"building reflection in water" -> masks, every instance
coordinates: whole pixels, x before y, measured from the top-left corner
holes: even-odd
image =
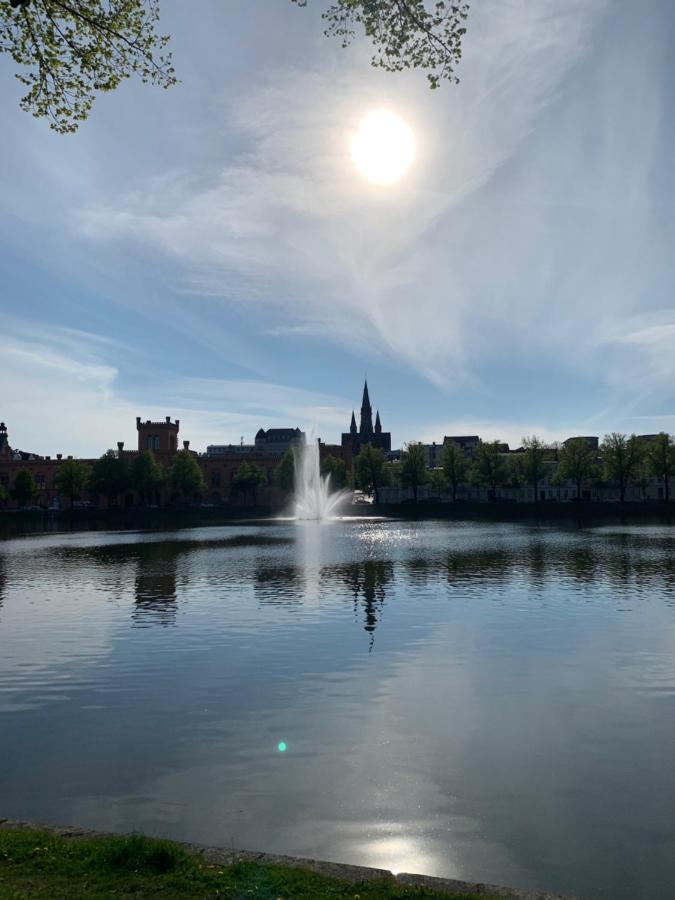
[[[363,611],[364,630],[370,635],[369,646],[369,652],[374,646],[374,635],[379,619],[381,619],[385,601],[387,585],[393,580],[394,571],[392,562],[388,561],[366,560],[340,567],[336,570],[324,570],[324,575],[333,576],[337,575],[349,589],[353,598],[355,616],[358,616],[360,606]]]
[[[0,609],[3,606],[7,582],[7,578],[6,565],[5,560],[2,554],[0,554]]]
[[[170,626],[176,624],[177,588],[176,582],[177,564],[177,549],[170,543],[158,543],[139,544],[134,592],[135,596],[135,607],[132,617],[134,624],[139,627],[149,627],[155,625]]]

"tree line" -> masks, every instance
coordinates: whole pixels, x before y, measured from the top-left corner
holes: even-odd
[[[442,448],[439,467],[430,470],[427,466],[424,445],[416,442],[407,443],[398,464],[388,463],[384,453],[370,444],[363,447],[354,462],[355,486],[373,495],[378,503],[380,488],[393,484],[413,491],[413,500],[417,501],[420,487],[430,485],[438,491],[449,491],[454,502],[462,485],[469,485],[484,489],[494,498],[499,488],[506,485],[516,487],[526,484],[532,488],[535,503],[539,501],[539,488],[545,477],[560,490],[563,484],[572,482],[578,501],[586,485],[615,484],[618,489],[620,502],[624,502],[628,487],[633,484],[640,489],[644,500],[650,479],[654,477],[663,483],[665,500],[669,502],[671,480],[675,472],[675,443],[671,435],[662,432],[649,442],[634,435],[615,433],[607,434],[596,452],[583,437],[571,439],[562,444],[547,445],[536,436],[524,438],[521,452],[504,453],[500,442],[479,441],[469,460],[456,442],[448,441]]]
[[[109,450],[91,465],[71,458],[60,463],[54,479],[54,487],[60,495],[68,500],[71,508],[76,500],[85,492],[105,496],[110,504],[118,496],[130,490],[136,491],[144,504],[151,502],[157,491],[166,486],[170,486],[188,500],[206,488],[200,467],[190,452],[183,450],[177,453],[168,472],[164,470],[149,450],[138,453],[130,461],[113,450]],[[22,468],[17,475],[10,495],[22,505],[26,505],[39,494],[40,488],[30,470]]]

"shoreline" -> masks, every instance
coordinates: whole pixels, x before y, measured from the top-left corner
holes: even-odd
[[[412,873],[394,873],[389,870],[293,856],[230,848],[210,846],[161,838],[170,841],[190,854],[198,856],[210,865],[224,867],[243,862],[280,868],[299,869],[353,884],[383,880],[389,880],[401,886],[423,888],[452,895],[465,894],[488,898],[502,898],[506,900],[580,900],[575,897],[547,892],[525,890],[478,882],[471,882]],[[129,836],[130,832],[107,832],[73,826],[62,826],[0,817],[0,831],[29,832],[42,832],[54,837],[70,840],[96,840]]]
[[[564,524],[584,528],[605,524],[675,524],[675,503],[656,502],[619,504],[586,501],[579,503],[542,502],[538,504],[446,502],[429,502],[393,504],[352,504],[342,512],[342,519],[384,518],[401,521],[416,521],[433,520],[518,523],[543,526]],[[0,540],[22,534],[55,532],[140,529],[161,530],[259,522],[269,524],[282,520],[288,509],[265,506],[234,506],[200,507],[167,506],[167,507],[92,508],[69,510],[0,510]]]

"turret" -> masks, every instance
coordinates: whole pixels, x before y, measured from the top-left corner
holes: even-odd
[[[353,410],[352,413],[350,428],[350,432],[353,436],[357,434],[357,428],[355,416],[355,412]]]
[[[7,428],[4,422],[0,422],[0,456],[9,454],[9,449]]]
[[[375,429],[374,429],[376,434],[381,434],[382,430],[382,426],[381,424],[379,411],[378,409],[376,416]]]

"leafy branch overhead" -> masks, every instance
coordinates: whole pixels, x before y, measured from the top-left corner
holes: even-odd
[[[343,47],[348,46],[361,29],[376,48],[371,61],[374,66],[393,73],[412,68],[425,70],[431,88],[437,88],[441,80],[458,81],[454,71],[462,56],[462,40],[466,30],[465,24],[468,14],[468,3],[457,0],[353,0],[335,0],[322,15],[327,24],[326,36],[339,38]],[[306,6],[309,0],[294,0],[299,6]]]
[[[126,78],[136,74],[143,81],[169,87],[177,82],[169,53],[163,52],[170,37],[158,35],[155,28],[159,15],[159,0],[8,0],[0,0],[0,52],[9,53],[16,63],[27,68],[15,76],[29,89],[20,102],[20,107],[38,117],[46,117],[57,132],[66,133],[75,131],[90,111],[96,92],[113,90]]]
[[[165,51],[170,37],[156,33],[160,12],[160,0],[0,0],[0,52],[9,53],[22,70],[15,76],[29,89],[19,103],[23,110],[48,119],[52,128],[61,133],[74,132],[88,115],[97,92],[115,90],[123,80],[133,75],[168,89],[177,82],[170,53]],[[469,4],[457,0],[334,0],[323,13],[327,36],[337,37],[345,48],[360,30],[375,47],[372,64],[392,73],[413,67],[426,71],[431,88],[437,88],[442,80],[457,82],[455,69],[460,60]],[[303,7],[309,0],[291,0]]]

